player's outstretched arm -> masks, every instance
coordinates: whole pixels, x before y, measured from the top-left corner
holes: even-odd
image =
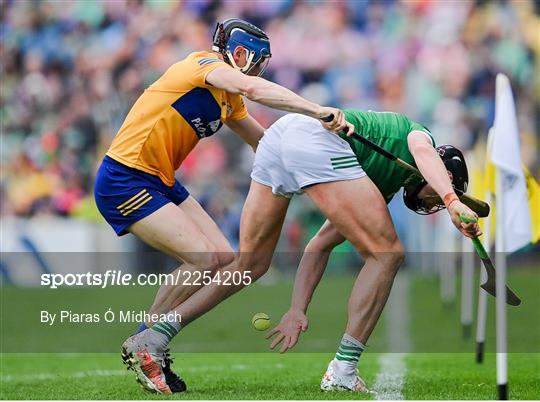
[[[299,310],[305,313],[312,298],[313,294],[323,275],[328,263],[329,257],[333,249],[345,240],[345,239],[327,219],[315,236],[310,240],[305,249],[296,274],[291,303],[291,309]]]
[[[442,199],[448,194],[455,194],[453,187],[445,166],[426,134],[420,131],[412,131],[407,138],[409,149],[415,160],[417,166],[425,179]]]
[[[246,75],[234,69],[225,67],[220,67],[208,73],[206,77],[206,83],[234,94],[241,94],[251,100],[269,107],[286,111],[302,114],[319,119],[332,114],[334,117],[332,121],[323,123],[326,129],[336,132],[353,129],[352,125],[346,122],[343,112],[339,109],[328,107],[324,107],[309,101],[298,95],[286,88],[259,77],[251,76]]]
[[[249,145],[256,151],[259,141],[264,134],[264,128],[250,115],[240,120],[227,120],[226,125]]]
[[[460,213],[478,220],[477,214],[459,200],[453,188],[445,166],[435,149],[426,135],[420,131],[413,131],[407,136],[408,146],[418,168],[425,179],[444,202],[450,215],[452,221],[457,228],[467,237],[473,237],[481,235],[481,231],[477,223],[464,224],[460,218]]]
[[[309,242],[304,251],[295,279],[290,309],[283,316],[279,324],[267,334],[267,338],[276,335],[270,346],[273,349],[282,342],[280,352],[283,353],[295,346],[301,333],[306,331],[308,327],[308,321],[306,313],[314,292],[327,266],[328,260],[333,248],[345,240],[344,238],[329,221],[326,221],[318,232]]]

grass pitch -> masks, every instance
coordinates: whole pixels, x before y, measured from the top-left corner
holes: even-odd
[[[122,368],[118,354],[44,354],[32,355],[9,354],[2,357],[2,399],[239,399],[374,399],[376,394],[324,393],[317,388],[328,361],[332,358],[332,354],[308,353],[293,353],[284,355],[263,353],[222,353],[200,354],[176,354],[175,368],[179,370],[188,384],[188,392],[171,396],[160,396],[147,393],[141,390],[134,380],[134,374]],[[405,382],[401,392],[405,399],[496,399],[495,378],[495,355],[489,354],[483,365],[476,365],[473,354],[412,354],[406,356]],[[540,354],[510,354],[510,399],[537,399],[540,394]],[[370,387],[375,383],[379,369],[378,354],[366,353],[361,359],[361,375]]]
[[[309,312],[310,328],[301,338],[295,352],[281,355],[267,351],[268,345],[263,333],[252,330],[250,320],[254,312],[265,311],[276,322],[288,306],[292,284],[281,282],[264,285],[254,285],[228,300],[200,320],[185,329],[174,342],[175,369],[180,372],[188,384],[189,392],[172,396],[157,396],[143,392],[135,382],[133,373],[125,369],[116,350],[133,325],[108,325],[97,330],[89,326],[40,327],[30,323],[35,317],[32,308],[40,309],[47,303],[58,305],[68,304],[73,311],[82,311],[89,306],[130,304],[135,308],[144,307],[152,298],[155,289],[146,289],[134,299],[128,292],[134,291],[116,288],[112,290],[78,289],[75,298],[68,288],[68,299],[61,290],[43,295],[43,289],[27,289],[20,295],[16,289],[2,288],[2,316],[0,368],[0,399],[376,399],[376,394],[324,393],[319,390],[319,382],[342,334],[346,318],[346,302],[353,280],[352,276],[326,277],[317,292]],[[474,339],[462,339],[459,321],[459,296],[453,305],[442,305],[439,299],[437,278],[412,278],[408,289],[408,334],[412,350],[404,356],[403,383],[399,390],[401,397],[408,399],[496,399],[495,355],[488,352],[485,363],[479,365],[474,362]],[[535,271],[509,271],[509,282],[525,301],[521,307],[508,309],[509,343],[509,353],[509,391],[511,399],[537,399],[540,395],[540,325],[537,313],[540,309],[539,276]],[[384,313],[360,362],[360,373],[370,389],[376,385],[381,374],[381,357],[383,353],[396,352],[387,341],[391,324]],[[37,346],[71,351],[79,345],[95,346],[103,343],[103,353],[38,353]],[[487,347],[491,353],[494,347],[494,302],[490,297]],[[18,351],[30,348],[33,353],[4,353]]]

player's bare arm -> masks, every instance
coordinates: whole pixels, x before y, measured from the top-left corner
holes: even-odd
[[[342,243],[345,239],[327,219],[315,236],[310,240],[305,249],[296,274],[295,279],[290,308],[283,316],[279,324],[272,330],[268,333],[267,338],[271,338],[274,334],[278,334],[271,344],[270,348],[274,349],[279,343],[283,341],[280,352],[285,352],[295,346],[301,333],[307,331],[308,325],[307,310],[315,290],[319,283],[324,273],[327,266],[329,257],[334,247]]]
[[[239,120],[230,120],[226,122],[226,125],[236,134],[241,138],[256,151],[257,146],[260,140],[264,134],[264,129],[252,116],[248,115],[246,118]]]
[[[408,135],[407,140],[409,149],[414,158],[418,168],[430,186],[443,200],[453,223],[466,237],[475,237],[481,235],[481,231],[477,223],[466,224],[461,222],[460,213],[478,219],[477,214],[459,200],[452,186],[451,178],[449,177],[445,166],[431,142],[424,132],[418,131],[413,131]],[[421,198],[430,188],[426,186],[419,194]]]
[[[342,111],[338,109],[330,107],[324,107],[309,101],[305,99],[286,88],[259,77],[246,75],[232,68],[222,67],[224,68],[217,68],[208,74],[206,78],[207,83],[233,94],[240,94],[255,102],[260,103],[266,106],[290,112],[303,114],[319,119],[331,114],[335,117],[332,121],[322,124],[328,129],[335,132],[346,131],[353,126],[346,122]]]

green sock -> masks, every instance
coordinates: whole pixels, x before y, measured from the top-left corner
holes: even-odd
[[[343,374],[355,373],[355,371],[360,357],[366,346],[359,341],[348,334],[344,334],[340,344],[338,350],[335,355],[336,365],[339,371]]]

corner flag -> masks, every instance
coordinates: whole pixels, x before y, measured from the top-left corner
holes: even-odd
[[[505,249],[497,252],[513,252],[528,244],[532,238],[531,219],[528,200],[527,185],[523,171],[520,153],[519,136],[513,96],[508,78],[502,74],[498,74],[496,80],[496,111],[494,127],[493,143],[491,157],[492,161],[497,168],[497,174],[501,175],[501,183],[502,187],[496,195],[497,202],[501,201],[504,207],[503,214],[497,216],[498,223],[504,227],[504,237]]]

